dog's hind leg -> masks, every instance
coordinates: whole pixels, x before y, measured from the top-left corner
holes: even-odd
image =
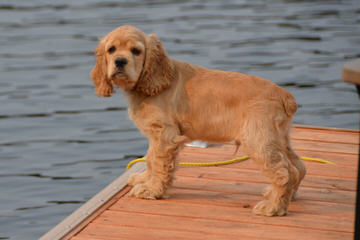
[[[296,173],[295,175],[294,173],[294,182],[292,200],[296,200],[296,195],[301,182],[304,178],[306,174],[306,168],[304,164],[300,159],[298,155],[294,152],[290,144],[290,138],[286,137],[286,142],[287,140],[286,147],[286,155],[290,161],[292,165],[296,168],[297,172],[293,169]],[[264,193],[264,197],[268,199],[272,190],[272,186],[270,185],[266,190]]]
[[[294,185],[294,193],[292,198],[295,199],[296,194],[300,184],[306,174],[306,168],[304,164],[299,157],[293,150],[290,144],[290,140],[288,136],[287,138],[287,155],[293,165],[297,169],[298,173],[298,177]]]
[[[261,168],[263,174],[271,179],[271,185],[267,192],[264,200],[260,202],[254,207],[253,211],[255,214],[269,216],[281,216],[286,214],[292,196],[294,192],[294,186],[299,178],[299,174],[297,169],[291,162],[287,154],[285,147],[285,142],[286,140],[276,126],[274,126],[273,122],[263,122],[267,120],[249,119],[248,120],[243,129],[242,138],[242,145],[245,151]]]

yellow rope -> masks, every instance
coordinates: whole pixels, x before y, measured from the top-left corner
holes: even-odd
[[[321,163],[335,165],[335,163],[325,160],[318,158],[305,157],[301,157],[301,160],[307,161],[311,161]]]
[[[214,162],[207,162],[201,163],[197,162],[191,163],[193,162],[180,162],[179,165],[184,166],[203,166],[201,167],[208,166],[214,166],[225,165],[243,161],[249,159],[249,156],[242,156],[244,157],[235,158],[230,160]],[[311,161],[321,163],[335,165],[335,164],[329,161],[318,158],[305,157],[301,157],[301,160],[307,161]],[[139,158],[131,161],[132,162],[129,162],[126,168],[126,170],[130,169],[131,166],[136,163],[142,161],[146,161],[146,159],[144,156],[143,158]]]

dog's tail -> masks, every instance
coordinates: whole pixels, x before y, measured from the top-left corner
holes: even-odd
[[[281,93],[281,99],[286,113],[289,117],[293,116],[296,112],[298,107],[295,99],[291,93],[284,89],[283,89],[284,91],[282,95]]]

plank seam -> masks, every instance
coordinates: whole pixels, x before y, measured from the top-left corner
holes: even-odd
[[[206,203],[201,203],[193,202],[189,203],[188,201],[176,199],[172,199],[171,201],[190,205],[201,205],[222,207],[238,209],[244,210],[244,207],[240,207],[237,205],[232,204],[228,204],[210,203],[212,204]],[[311,215],[313,215],[308,213],[300,211],[296,211],[292,210],[291,212],[293,212],[301,214]],[[331,202],[326,203],[335,207],[339,203]],[[353,216],[351,217],[341,217],[339,218],[347,219],[353,221],[354,217]],[[322,216],[325,216],[330,218],[334,218],[334,216],[332,215],[326,214],[322,214]],[[304,200],[304,202],[310,202],[312,201]],[[111,208],[107,210],[114,210]],[[343,204],[344,205],[348,206],[349,205]],[[338,217],[336,217],[337,218],[338,220]]]
[[[354,192],[355,194],[356,189],[349,189],[337,187],[331,187],[333,186],[325,187],[319,187],[311,185],[309,185],[305,183],[301,183],[300,187],[302,188],[302,187],[314,189],[322,189],[326,188],[326,189],[343,191],[348,192]],[[222,181],[230,183],[232,182],[241,183],[257,183],[266,184],[270,184],[270,182],[264,181],[240,181],[235,179],[233,180],[214,179],[205,177],[200,178],[203,179],[207,179],[217,181]],[[179,176],[184,178],[199,179],[198,177],[183,175],[184,174],[180,174],[176,176]],[[336,180],[335,178],[334,180]]]
[[[219,190],[214,190],[206,189],[206,190],[199,188],[181,187],[173,187],[174,189],[191,190],[196,191],[211,192],[229,194],[242,194],[240,193],[223,191]],[[304,200],[312,202],[332,203],[342,204],[346,205],[350,205],[352,206],[356,203],[339,202],[338,200],[337,202],[331,201],[317,200],[305,198],[301,198],[301,200]],[[256,194],[246,193],[247,195],[256,196],[263,196],[260,194]],[[354,195],[354,201],[355,199],[355,193]]]
[[[108,226],[116,228],[117,227],[121,226],[131,228],[141,229],[158,230],[177,232],[193,233],[202,234],[206,236],[211,235],[211,236],[215,235],[220,236],[239,237],[239,235],[227,234],[212,233],[208,233],[203,231],[193,231],[182,229],[182,230],[170,228],[151,228],[143,226],[139,226],[126,224],[118,225],[120,224],[107,223],[105,224],[100,222],[92,223],[92,224],[97,225]],[[248,235],[244,235],[242,236],[249,237]],[[136,213],[140,213],[141,215],[141,212],[133,212]],[[111,211],[113,210],[109,210],[107,211]]]
[[[339,230],[327,228],[319,228],[311,227],[299,226],[283,224],[274,224],[267,222],[261,222],[261,223],[254,221],[243,221],[235,219],[236,220],[232,220],[220,218],[209,218],[193,216],[186,216],[173,214],[155,213],[148,212],[134,211],[116,209],[112,209],[106,211],[110,211],[119,212],[132,213],[146,215],[160,216],[171,217],[175,217],[189,219],[194,220],[192,219],[207,220],[213,220],[223,222],[233,222],[250,224],[261,225],[274,226],[286,228],[310,229],[312,230],[323,231],[341,232],[344,233],[353,233],[353,231],[345,230]],[[113,225],[116,226],[116,224]]]

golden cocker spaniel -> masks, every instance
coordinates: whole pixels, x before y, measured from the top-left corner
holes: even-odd
[[[253,210],[256,214],[268,216],[285,215],[291,200],[306,172],[305,167],[290,145],[289,134],[292,117],[297,109],[296,101],[290,93],[271,82],[259,77],[237,73],[208,69],[169,58],[157,37],[152,34],[148,35],[132,26],[121,26],[102,38],[96,50],[97,62],[91,73],[91,77],[96,87],[97,96],[110,97],[114,92],[114,86],[122,89],[129,103],[129,116],[149,140],[149,147],[147,155],[147,170],[140,174],[131,175],[127,183],[133,186],[130,195],[140,198],[149,199],[161,198],[172,184],[174,172],[176,168],[176,155],[186,142],[197,140],[212,142],[236,142],[261,168],[263,174],[271,179],[271,184],[264,195],[265,199],[257,204]]]

